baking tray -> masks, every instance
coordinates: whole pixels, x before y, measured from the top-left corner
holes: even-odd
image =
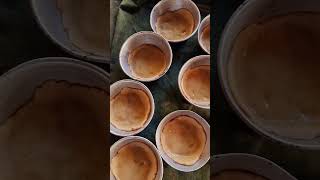
[[[187,102],[180,93],[178,85],[178,77],[179,71],[184,63],[191,58],[198,55],[202,55],[206,54],[201,48],[197,40],[197,34],[196,34],[183,43],[171,44],[173,55],[173,59],[172,64],[168,72],[158,80],[152,82],[144,83],[150,90],[154,96],[155,104],[155,113],[153,118],[147,128],[137,135],[147,138],[155,144],[155,137],[156,129],[161,120],[168,114],[176,110],[190,110],[197,113],[210,122],[210,110],[201,109],[194,106]],[[153,7],[158,1],[153,0],[148,1],[144,0],[114,0],[111,4],[113,10],[112,15],[115,19],[110,21],[115,23],[111,26],[113,29],[112,40],[111,61],[111,83],[115,82],[122,79],[129,79],[122,70],[119,63],[119,52],[122,45],[129,36],[140,31],[152,31],[149,21],[150,14]],[[187,173],[176,170],[164,163],[164,180],[174,180],[209,179],[210,171],[209,163],[197,171]],[[202,18],[209,14],[210,10],[210,0],[199,0],[194,2],[198,5]],[[111,135],[111,145],[121,137]]]

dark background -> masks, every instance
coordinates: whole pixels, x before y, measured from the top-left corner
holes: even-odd
[[[212,48],[213,79],[214,83],[213,88],[213,100],[212,98],[213,105],[212,109],[213,121],[214,121],[211,127],[212,138],[214,139],[211,145],[214,154],[231,153],[246,153],[255,154],[271,160],[276,163],[289,172],[299,180],[320,180],[320,168],[319,164],[320,160],[320,151],[311,151],[300,149],[282,144],[266,138],[256,133],[243,122],[233,111],[227,102],[224,95],[219,82],[217,70],[217,52],[219,40],[224,27],[226,23],[232,14],[243,1],[244,0],[215,0],[213,4],[211,22],[212,20],[213,43]]]
[[[73,57],[66,53],[59,47],[54,44],[42,31],[34,19],[29,0],[0,0],[0,75],[17,65],[23,62],[38,58],[45,57],[61,57],[59,56],[68,57]],[[108,71],[109,68],[107,64],[93,63]]]

